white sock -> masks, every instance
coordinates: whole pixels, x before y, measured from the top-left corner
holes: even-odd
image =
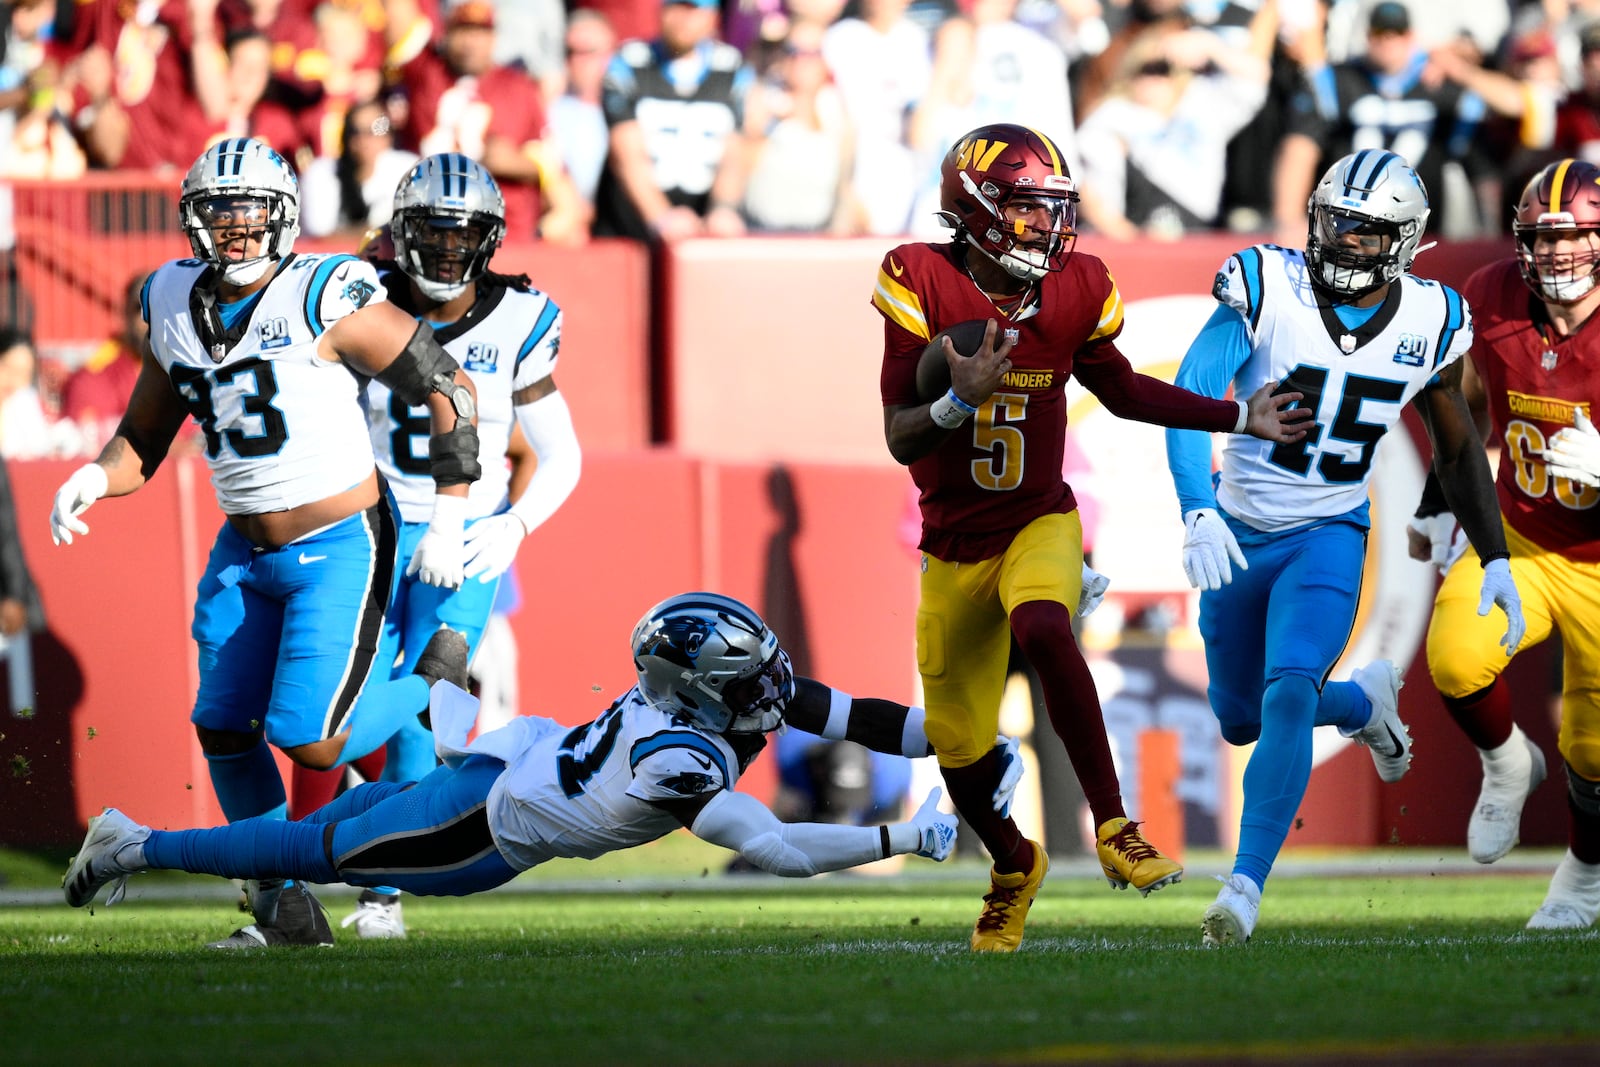
[[[1485,763],[1500,770],[1509,770],[1519,768],[1529,759],[1526,737],[1520,727],[1513,725],[1512,731],[1506,742],[1495,748],[1479,750]]]

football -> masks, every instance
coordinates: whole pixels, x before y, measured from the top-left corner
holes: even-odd
[[[950,386],[949,364],[942,350],[941,338],[950,337],[958,354],[969,357],[977,353],[982,344],[989,319],[962,322],[937,334],[924,349],[919,359],[916,374],[916,386],[919,400],[926,403],[931,402],[944,394]]]

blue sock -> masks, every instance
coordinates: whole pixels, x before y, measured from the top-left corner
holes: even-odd
[[[428,682],[420,676],[410,675],[375,685],[361,697],[351,714],[350,731],[340,758],[342,763],[348,763],[364,756],[383,745],[409,723],[416,723],[416,716],[427,708],[429,703]]]
[[[1243,778],[1243,802],[1238,851],[1233,870],[1263,887],[1303,798],[1309,780],[1312,752],[1312,731],[1318,700],[1316,687],[1308,677],[1287,676],[1271,681],[1264,694],[1261,733],[1248,763]]]
[[[377,782],[361,784],[348,789],[329,803],[303,817],[302,822],[318,825],[341,821],[359,816],[383,800],[402,791],[408,783]]]
[[[1332,725],[1338,727],[1342,733],[1348,736],[1366,727],[1371,717],[1372,709],[1371,702],[1359,685],[1352,681],[1326,683],[1316,710],[1315,725],[1320,726]]]
[[[426,777],[438,764],[432,732],[413,716],[387,743],[387,757],[381,780],[388,782],[414,782]]]
[[[153,831],[142,846],[147,866],[157,869],[174,869],[233,878],[290,877],[316,883],[332,883],[340,880],[323,849],[324,826],[275,818],[251,818],[222,827],[177,831]]]
[[[242,753],[222,755],[205,754],[213,788],[225,816],[230,823],[264,815],[281,819],[287,816],[286,792],[271,750],[264,739],[260,739],[253,747]]]

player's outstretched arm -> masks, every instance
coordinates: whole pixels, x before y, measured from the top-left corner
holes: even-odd
[[[1492,473],[1472,412],[1462,388],[1463,360],[1457,360],[1444,369],[1418,396],[1415,402],[1433,446],[1434,468],[1447,501],[1483,565],[1484,574],[1478,614],[1484,615],[1496,604],[1506,613],[1508,626],[1501,643],[1509,655],[1514,653],[1525,631],[1519,596],[1508,566],[1509,553],[1498,507]]]
[[[733,850],[764,871],[784,877],[805,877],[826,871],[845,869],[896,855],[915,854],[942,861],[954,848],[956,818],[937,810],[940,790],[935,789],[908,821],[876,826],[781,822],[763,803],[746,794],[724,790],[712,797],[686,825],[699,838]]]
[[[58,488],[51,514],[51,535],[55,544],[71,543],[75,535],[87,534],[89,528],[80,517],[100,497],[126,495],[139,489],[155,472],[164,459],[188,412],[167,375],[146,345],[139,374],[124,415],[113,438],[105,445],[96,461],[79,468]]]

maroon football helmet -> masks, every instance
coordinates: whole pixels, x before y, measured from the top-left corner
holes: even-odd
[[[1529,181],[1521,196],[1512,225],[1523,282],[1541,299],[1555,304],[1572,304],[1589,294],[1600,280],[1595,271],[1600,263],[1600,167],[1590,162],[1567,158],[1548,165]],[[1567,249],[1557,252],[1551,240],[1569,238]],[[1541,247],[1535,247],[1538,238],[1546,238]]]
[[[1020,280],[1035,281],[1064,267],[1076,240],[1076,205],[1080,198],[1061,152],[1047,136],[1026,127],[1013,124],[992,124],[975,129],[959,139],[946,156],[941,169],[941,218],[974,248]],[[1045,229],[1006,216],[1006,206],[1013,196],[1042,199],[1051,205],[1050,221]]]

